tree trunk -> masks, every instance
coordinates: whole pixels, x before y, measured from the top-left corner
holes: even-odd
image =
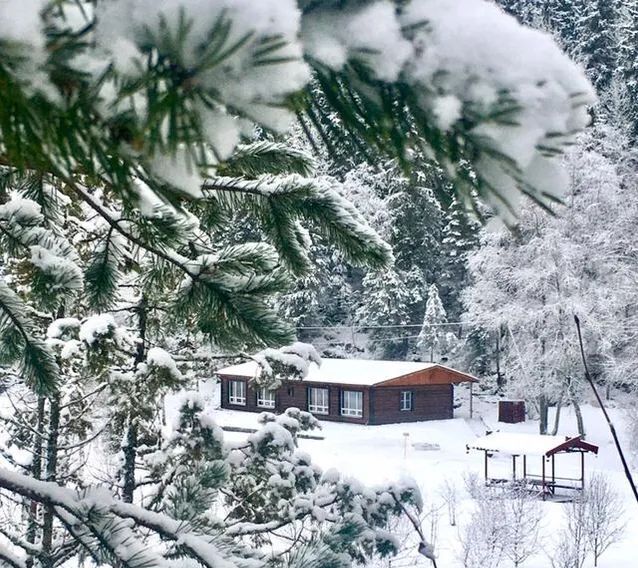
[[[500,327],[497,329],[496,342],[496,381],[498,390],[501,391],[504,385],[504,379],[501,373],[500,362],[500,352],[501,354],[500,340],[501,332]]]
[[[32,499],[29,504],[29,521],[25,537],[27,542],[35,545],[38,531],[38,503]],[[33,445],[33,460],[31,468],[31,474],[34,479],[41,479],[42,475],[42,438],[35,434]],[[37,418],[36,431],[40,434],[44,435],[45,398],[39,395],[37,403]],[[28,568],[32,568],[34,562],[33,558],[28,558],[25,563]]]
[[[124,457],[122,498],[125,502],[132,503],[134,498],[134,493],[136,486],[135,478],[138,438],[138,425],[134,416],[129,416],[128,421],[128,426],[125,444],[123,450]],[[138,342],[134,362],[135,368],[139,363],[144,362],[146,346],[145,340],[147,323],[147,300],[143,295],[137,308],[139,332],[140,341]]]
[[[49,424],[49,434],[47,442],[46,455],[46,472],[45,479],[49,482],[55,482],[57,478],[58,449],[60,418],[60,406],[59,395],[55,394],[50,397],[49,402],[50,409]],[[43,517],[42,540],[42,568],[53,568],[54,565],[52,557],[53,527],[54,511],[52,505],[47,505]]]
[[[135,465],[137,454],[137,427],[133,421],[130,421],[127,432],[125,445],[123,448],[124,459],[123,474],[123,480],[122,497],[124,502],[131,503],[133,502],[135,487],[136,487],[135,478]]]
[[[556,406],[556,411],[554,419],[554,425],[551,434],[553,436],[557,435],[559,426],[560,418],[562,407],[562,401],[559,401]]]
[[[548,426],[548,415],[549,407],[547,398],[544,394],[538,397],[539,415],[539,430],[540,434],[547,434]]]
[[[571,402],[574,408],[575,415],[577,420],[577,426],[579,435],[585,437],[585,430],[583,418],[580,406],[573,395],[572,395]]]

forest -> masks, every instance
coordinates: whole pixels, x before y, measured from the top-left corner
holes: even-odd
[[[201,389],[224,366],[253,359],[263,368],[257,386],[274,389],[284,380],[302,380],[321,357],[436,362],[479,377],[477,397],[523,399],[538,434],[558,435],[566,412],[574,415],[578,435],[599,431],[587,419],[593,398],[582,363],[607,404],[621,419],[627,452],[638,457],[638,153],[638,0],[11,0],[0,3],[0,566],[14,568],[109,566],[121,568],[343,568],[354,566],[436,566],[435,536],[423,485],[403,476],[372,486],[318,463],[300,442],[322,424],[304,408],[260,415],[256,429],[238,443],[220,427],[217,411]],[[536,546],[514,519],[539,527],[541,510],[520,492],[496,505],[511,527],[490,525],[494,496],[468,475],[464,486],[476,509],[459,531],[454,556],[463,568],[524,565]],[[563,535],[580,544],[548,553],[553,568],[582,568],[621,538],[618,491],[596,473],[590,500],[570,504]],[[448,484],[438,490],[452,527],[460,490]],[[582,326],[582,354],[574,317]]]

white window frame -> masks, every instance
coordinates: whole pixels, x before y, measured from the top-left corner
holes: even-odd
[[[341,395],[341,416],[354,417],[359,418],[363,416],[363,391],[342,390]]]
[[[246,382],[241,380],[229,380],[228,387],[228,404],[246,406]]]
[[[275,409],[275,391],[264,387],[258,389],[257,394],[257,406],[261,408],[266,408]]]
[[[413,391],[400,391],[400,411],[413,411]]]
[[[314,414],[327,415],[329,414],[329,389],[321,387],[308,387],[308,411]]]

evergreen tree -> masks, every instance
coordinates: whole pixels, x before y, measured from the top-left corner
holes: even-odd
[[[431,284],[428,291],[424,317],[422,326],[418,336],[416,345],[418,355],[422,358],[427,358],[431,363],[439,359],[445,352],[447,348],[446,341],[447,331],[444,326],[447,322],[447,315],[440,298],[436,284]]]
[[[542,23],[547,27],[560,42],[569,53],[573,54],[577,52],[582,32],[579,23],[585,9],[585,6],[588,2],[581,0],[549,0],[543,4]]]
[[[599,93],[608,89],[611,84],[617,65],[617,45],[618,8],[615,0],[594,0],[584,3],[578,22],[578,39],[579,43],[577,51],[578,56],[583,62],[590,78]]]
[[[618,64],[619,70],[619,75],[627,93],[627,102],[622,109],[623,116],[630,125],[634,139],[638,134],[638,0],[628,0],[622,3],[620,11]]]
[[[360,307],[357,313],[358,328],[368,336],[368,348],[374,356],[381,359],[396,360],[405,360],[408,354],[410,346],[410,328],[405,328],[410,322],[410,306],[415,300],[413,293],[406,284],[403,275],[395,270],[390,270],[380,273],[370,272],[364,278],[362,284]]]
[[[440,270],[443,215],[441,207],[432,190],[421,185],[406,184],[403,188],[389,196],[388,201],[389,214],[391,219],[391,234],[388,240],[392,246],[396,260],[396,265],[400,270],[408,271],[413,267],[417,267],[422,273],[425,280],[433,280]]]
[[[463,311],[459,296],[461,291],[468,285],[467,259],[470,252],[478,246],[478,222],[469,217],[455,198],[445,212],[446,223],[442,231],[441,252],[442,266],[437,280],[441,293],[443,304],[449,317],[454,321],[458,321]]]
[[[522,23],[529,25],[533,25],[537,20],[542,8],[543,2],[538,0],[496,0],[499,5],[509,14],[517,18]]]

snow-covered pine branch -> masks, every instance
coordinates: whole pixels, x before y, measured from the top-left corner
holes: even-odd
[[[55,390],[59,377],[59,369],[52,352],[44,342],[34,334],[33,324],[28,317],[29,310],[13,291],[6,284],[4,279],[0,279],[0,350],[5,361],[18,360],[24,379],[38,392],[45,393]]]
[[[281,178],[263,176],[257,179],[222,177],[209,178],[203,186],[205,194],[222,206],[239,208],[245,207],[260,217],[281,257],[299,275],[307,272],[309,263],[305,251],[308,247],[307,238],[297,221],[309,223],[315,232],[338,244],[346,260],[352,263],[364,264],[373,267],[383,267],[391,261],[391,253],[388,247],[368,225],[352,205],[331,188],[315,180],[293,175]]]
[[[84,4],[68,1],[57,3],[55,11],[46,0],[33,2],[21,17],[21,26],[4,26],[0,32],[10,42],[2,55],[5,93],[14,122],[1,122],[2,162],[23,168],[35,167],[63,178],[82,173],[111,184],[119,198],[130,202],[136,193],[133,180],[142,169],[154,192],[171,202],[201,198],[201,182],[233,152],[251,122],[276,131],[286,130],[294,116],[310,108],[312,118],[320,111],[310,89],[300,96],[312,78],[348,131],[408,162],[407,147],[414,142],[426,149],[459,184],[477,188],[504,215],[512,210],[521,191],[541,201],[554,197],[561,178],[554,153],[587,123],[586,105],[593,102],[592,90],[580,69],[566,58],[547,35],[525,28],[486,0],[413,0],[401,4],[386,0],[341,3],[275,0],[261,2],[257,14],[250,3],[219,0],[204,6],[197,0],[183,2],[122,0]],[[72,92],[80,103],[73,108],[59,105],[58,94]],[[60,123],[67,125],[68,145],[56,144],[55,130]],[[107,151],[122,143],[134,148],[135,156]],[[473,165],[476,177],[462,172],[466,159]],[[160,96],[162,85],[168,86],[167,97]],[[39,107],[31,104],[37,96],[43,99]],[[484,30],[492,30],[488,42]]]

